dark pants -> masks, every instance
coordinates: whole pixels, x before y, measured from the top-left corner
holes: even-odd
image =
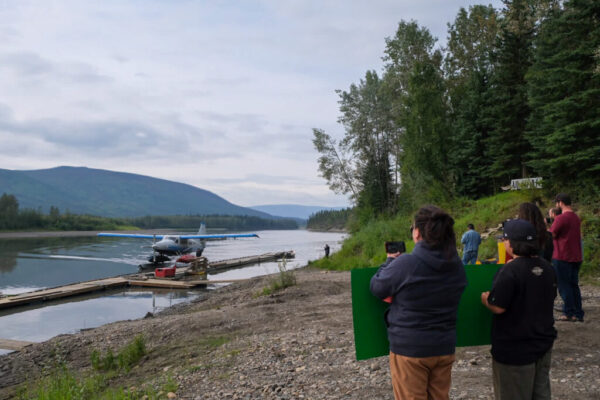
[[[492,366],[494,391],[496,400],[551,400],[551,393],[549,373],[551,364],[551,349],[540,358],[531,364],[523,365],[512,365],[502,364],[493,359]]]
[[[564,303],[563,308],[563,314],[568,317],[575,317],[580,320],[583,320],[584,314],[582,307],[581,293],[578,282],[579,270],[582,262],[568,262],[555,259],[552,259],[552,264],[556,273],[558,282],[558,291]]]

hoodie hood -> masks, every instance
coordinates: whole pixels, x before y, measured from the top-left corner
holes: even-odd
[[[449,258],[447,252],[440,249],[434,249],[423,240],[420,240],[415,246],[411,254],[432,268],[437,271],[443,270],[449,268],[456,269],[457,262],[462,264],[457,252],[456,249],[452,249]]]

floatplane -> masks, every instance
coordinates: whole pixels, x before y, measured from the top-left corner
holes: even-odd
[[[240,234],[206,234],[206,228],[204,223],[202,223],[197,234],[187,235],[177,235],[169,234],[165,235],[157,234],[135,234],[113,233],[98,233],[98,236],[105,237],[119,237],[145,239],[153,239],[152,246],[153,254],[148,257],[148,264],[142,264],[139,268],[151,267],[163,264],[171,260],[170,256],[181,256],[178,260],[184,262],[188,262],[195,257],[200,257],[206,245],[206,241],[236,238],[260,237],[256,233]]]

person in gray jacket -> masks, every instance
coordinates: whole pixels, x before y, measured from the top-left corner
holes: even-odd
[[[451,369],[455,358],[456,332],[456,319],[459,301],[467,283],[465,270],[456,248],[456,239],[453,227],[455,221],[446,213],[436,206],[424,206],[416,213],[411,231],[415,246],[411,253],[402,254],[388,264],[384,264],[373,277],[370,284],[371,293],[383,300],[391,296],[391,305],[385,317],[390,345],[390,367],[395,399],[429,398],[448,399],[451,380]]]

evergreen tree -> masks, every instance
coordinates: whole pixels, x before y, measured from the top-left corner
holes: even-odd
[[[580,178],[596,185],[600,184],[600,75],[597,70],[600,63],[600,3],[596,0],[572,0],[564,3],[563,10],[556,4],[542,22],[536,43],[535,62],[528,75],[530,100],[532,115],[528,128],[527,136],[533,148],[529,162],[538,174],[549,179],[551,183],[558,185],[570,185],[575,174]]]
[[[0,229],[13,229],[17,227],[19,208],[18,200],[14,195],[5,193],[0,197]]]
[[[491,193],[493,189],[490,180],[484,175],[491,164],[489,158],[485,157],[485,145],[491,129],[489,119],[485,118],[490,86],[490,79],[493,72],[492,58],[497,36],[497,14],[492,6],[475,5],[469,8],[468,12],[462,7],[453,24],[449,24],[447,53],[444,62],[450,109],[449,115],[451,134],[449,142],[450,148],[448,152],[449,166],[453,187],[457,194],[477,198]]]
[[[494,73],[491,80],[492,87],[489,100],[491,107],[487,116],[492,124],[492,129],[486,141],[486,156],[490,159],[491,163],[487,171],[487,177],[494,183],[495,187],[508,184],[510,180],[527,176],[526,159],[531,147],[525,136],[525,128],[530,113],[525,76],[532,63],[532,47],[535,30],[536,16],[536,0],[504,0],[505,6],[497,47]]]

